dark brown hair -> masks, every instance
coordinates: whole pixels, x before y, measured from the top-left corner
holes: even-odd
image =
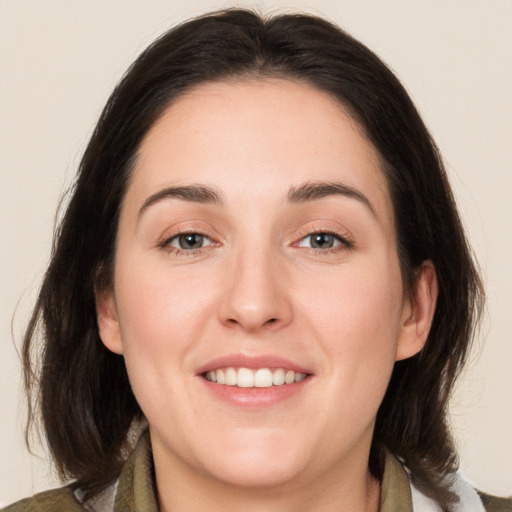
[[[446,420],[447,404],[453,385],[468,352],[484,295],[463,231],[439,153],[415,107],[396,77],[370,50],[337,27],[320,18],[295,13],[265,18],[247,10],[228,10],[196,18],[168,31],[140,55],[111,95],[84,154],[65,215],[56,232],[51,259],[25,338],[23,349],[27,394],[32,398],[29,421],[33,420],[39,405],[48,444],[61,476],[71,478],[91,497],[117,478],[128,450],[127,437],[131,423],[143,415],[130,388],[123,358],[108,351],[99,339],[95,307],[95,289],[111,286],[119,212],[137,151],[145,134],[172,101],[194,86],[208,81],[265,78],[301,81],[332,95],[349,110],[380,155],[396,217],[397,243],[405,289],[410,293],[415,283],[415,271],[425,259],[433,261],[440,289],[434,320],[425,348],[416,356],[396,363],[386,395],[378,413],[370,461],[371,472],[378,477],[382,470],[382,455],[385,447],[405,460],[417,485],[447,510],[455,499],[443,478],[457,468],[457,458]],[[35,351],[42,357],[39,366],[33,364]]]

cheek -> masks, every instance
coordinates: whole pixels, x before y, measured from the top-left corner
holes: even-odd
[[[394,364],[402,314],[402,293],[400,271],[397,265],[392,260],[386,265],[363,266],[345,271],[341,270],[338,275],[325,276],[324,287],[318,277],[303,291],[302,312],[307,318],[314,337],[319,340],[326,355],[326,372],[335,375],[331,383],[346,392],[350,388],[349,396],[354,403],[360,400],[367,400],[373,394],[373,401],[380,403],[389,379]]]
[[[194,282],[185,273],[178,277],[160,266],[152,268],[148,263],[131,262],[126,259],[116,268],[115,283],[117,308],[122,340],[123,353],[132,389],[145,415],[152,424],[171,418],[176,409],[186,409],[186,404],[190,401],[188,384],[194,373],[191,361],[197,342],[204,336],[207,313],[211,308],[211,299],[199,291],[198,287],[206,283]],[[203,291],[210,289],[206,285]]]
[[[205,305],[208,299],[201,290],[208,290],[208,283],[202,283],[187,276],[185,272],[179,273],[166,271],[165,267],[150,266],[143,263],[126,264],[116,272],[116,300],[121,328],[124,334],[123,339],[126,343],[137,340],[145,340],[150,344],[167,343],[172,339],[174,343],[181,343],[186,341],[188,331],[194,328],[198,320],[204,312]]]
[[[209,286],[203,281],[191,280],[188,275],[175,276],[162,267],[152,268],[146,264],[128,264],[126,261],[124,266],[119,266],[116,273],[116,300],[122,340],[123,351],[132,386],[139,401],[143,401],[142,394],[151,389],[157,390],[169,379],[169,375],[179,375],[182,368],[188,369],[188,362],[195,343],[203,336],[204,328],[211,310],[211,298],[206,295]]]
[[[398,331],[402,309],[403,297],[400,272],[398,265],[368,265],[337,270],[333,272],[317,273],[295,293],[302,296],[304,310],[315,316],[315,321],[330,338],[337,338],[336,333],[346,335],[344,343],[350,344],[360,339],[366,334],[372,338],[377,337],[394,338]],[[371,339],[366,342],[371,345]]]

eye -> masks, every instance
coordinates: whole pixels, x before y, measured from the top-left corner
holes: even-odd
[[[315,249],[332,249],[342,245],[349,246],[348,242],[344,238],[334,234],[326,232],[318,232],[316,233],[312,233],[308,235],[299,241],[298,246],[301,247],[307,247]]]
[[[212,242],[208,237],[199,233],[183,233],[168,239],[165,243],[165,247],[170,247],[181,250],[193,250],[200,249],[211,244]]]

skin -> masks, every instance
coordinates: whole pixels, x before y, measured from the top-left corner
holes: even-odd
[[[180,98],[164,112],[145,137],[121,210],[113,289],[97,294],[98,318],[102,340],[110,350],[124,355],[132,387],[150,426],[159,503],[162,510],[375,511],[379,509],[379,484],[368,473],[368,458],[376,414],[396,360],[414,356],[425,344],[434,310],[437,291],[434,268],[426,261],[420,269],[412,302],[404,292],[397,253],[393,209],[377,152],[345,109],[330,96],[304,84],[275,80],[203,84]],[[309,375],[298,392],[274,404],[246,408],[218,399],[197,371],[214,358],[231,354],[281,356],[306,369]],[[360,196],[334,193],[311,200],[289,201],[289,190],[317,182],[340,183]],[[154,198],[164,188],[199,185],[216,190],[219,202],[207,202],[174,197]],[[180,248],[181,233],[201,233],[205,238],[198,249]],[[312,233],[334,233],[333,246],[312,247]]]

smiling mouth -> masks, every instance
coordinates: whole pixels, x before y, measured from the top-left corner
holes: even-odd
[[[275,369],[265,368],[255,369],[227,367],[215,370],[207,371],[202,374],[205,379],[213,383],[230,386],[235,386],[243,388],[266,388],[274,386],[278,386],[287,385],[300,382],[308,377],[308,374],[280,368]]]

